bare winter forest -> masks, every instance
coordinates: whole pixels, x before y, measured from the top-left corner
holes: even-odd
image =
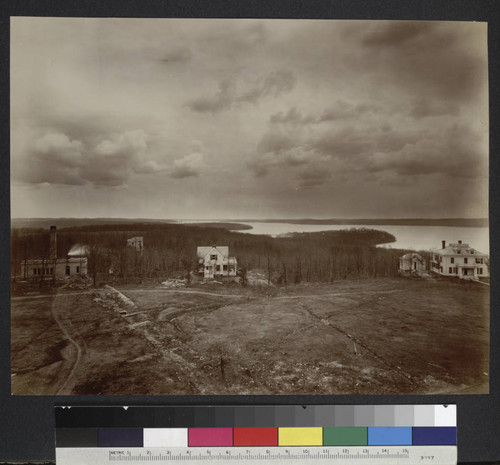
[[[360,229],[297,234],[276,238],[265,236],[244,235],[219,228],[168,224],[120,224],[65,228],[58,230],[57,249],[58,258],[65,257],[74,245],[83,245],[87,247],[88,271],[92,278],[106,281],[110,279],[124,281],[143,278],[161,280],[174,277],[188,277],[191,271],[197,271],[196,247],[200,245],[228,245],[231,251],[236,255],[241,273],[257,269],[265,273],[269,283],[288,285],[306,282],[332,282],[339,279],[366,277],[393,276],[397,274],[400,250],[376,248],[377,244],[393,242],[394,237],[383,231]],[[21,265],[24,260],[49,258],[49,230],[12,229],[12,244],[11,267],[13,276],[20,276]],[[144,236],[144,250],[140,255],[127,246],[127,237]]]

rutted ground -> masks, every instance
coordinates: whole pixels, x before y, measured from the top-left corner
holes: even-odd
[[[59,296],[28,300],[12,300],[12,340],[13,392],[17,394],[45,393],[80,394],[384,394],[484,392],[488,391],[489,288],[472,283],[458,283],[441,280],[378,279],[340,282],[329,285],[300,286],[283,289],[243,289],[236,286],[200,286],[184,289],[158,287],[83,290],[80,294],[61,289]],[[65,332],[53,321],[55,316]]]

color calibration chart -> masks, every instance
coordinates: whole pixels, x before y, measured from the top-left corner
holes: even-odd
[[[326,465],[334,463],[363,464],[457,464],[457,450],[456,405],[302,405],[298,406],[281,405],[277,406],[216,406],[56,407],[56,464],[61,465],[99,465],[113,462],[183,464],[209,462],[214,465],[235,463],[256,465],[261,463]]]

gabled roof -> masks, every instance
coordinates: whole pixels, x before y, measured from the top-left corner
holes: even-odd
[[[420,260],[424,260],[423,258],[420,254],[416,253],[408,253],[399,258],[407,260],[415,258],[416,259]]]
[[[203,258],[207,256],[208,254],[217,252],[225,258],[228,258],[229,254],[229,247],[227,246],[198,246],[197,249],[197,255],[199,258]]]

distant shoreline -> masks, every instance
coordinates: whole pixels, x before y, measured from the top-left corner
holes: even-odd
[[[486,218],[449,218],[437,219],[415,218],[410,218],[406,219],[282,219],[278,220],[270,219],[223,220],[235,223],[278,223],[291,224],[314,225],[379,225],[402,226],[432,226],[465,227],[489,227],[489,220]]]
[[[451,227],[489,227],[489,218],[449,218],[433,219],[427,218],[365,219],[242,219],[202,220],[149,219],[134,218],[130,219],[124,218],[11,218],[11,228],[46,228],[52,225],[63,227],[90,225],[145,223],[162,223],[194,225],[201,226],[205,224],[214,227],[220,223],[221,227],[226,227],[228,222],[236,229],[242,230],[250,228],[245,223],[269,223],[315,225],[336,225],[403,226],[428,226]]]

